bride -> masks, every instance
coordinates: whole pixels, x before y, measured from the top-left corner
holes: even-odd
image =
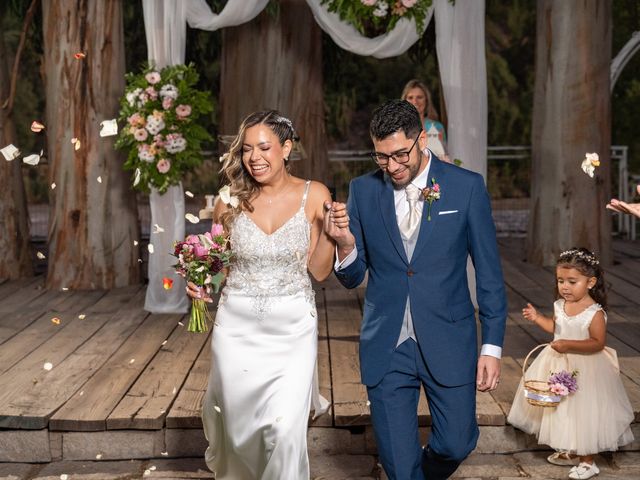
[[[296,136],[291,121],[274,110],[252,113],[243,121],[221,169],[223,184],[230,186],[230,193],[239,200],[235,207],[218,199],[214,212],[214,221],[222,223],[229,235],[235,257],[220,298],[212,335],[212,366],[202,414],[205,434],[210,444],[204,457],[218,480],[259,480],[309,479],[309,470],[306,437],[317,351],[317,314],[309,273],[320,282],[328,277],[333,268],[335,241],[345,238],[349,219],[344,204],[332,202],[327,188],[320,183],[295,177],[289,174],[288,159]],[[188,284],[188,295],[197,298],[205,294],[193,284]]]

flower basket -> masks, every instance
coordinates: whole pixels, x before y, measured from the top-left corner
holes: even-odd
[[[526,380],[525,375],[529,358],[536,350],[543,348],[550,344],[546,343],[534,347],[527,355],[523,364],[522,368],[524,384],[524,393],[528,403],[535,406],[548,407],[554,407],[558,406],[563,397],[552,392],[548,381],[544,380]]]

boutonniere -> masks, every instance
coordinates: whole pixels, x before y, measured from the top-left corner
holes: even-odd
[[[425,202],[428,202],[428,215],[427,220],[430,221],[431,219],[430,210],[431,212],[431,206],[433,202],[440,199],[441,194],[441,190],[439,185],[432,176],[431,182],[431,186],[427,186],[420,191]]]

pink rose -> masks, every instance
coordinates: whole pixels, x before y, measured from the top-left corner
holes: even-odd
[[[136,112],[126,119],[131,126],[136,126],[138,125],[143,126],[145,122],[144,118],[138,113]]]
[[[176,107],[175,112],[176,110],[176,115],[181,118],[184,118],[190,115],[192,110],[190,105],[185,105],[181,104]]]
[[[145,93],[149,96],[150,99],[155,100],[156,100],[158,96],[158,92],[152,87],[150,86],[145,89]]]
[[[185,240],[185,243],[191,245],[196,245],[200,244],[200,241],[197,235],[195,235],[191,234],[193,235],[188,235]]]
[[[211,231],[211,235],[216,236],[222,235],[223,233],[223,226],[220,224],[214,223],[212,226]]]
[[[435,183],[437,184],[434,184],[432,188],[434,192],[439,192],[440,190],[439,184]]]
[[[162,104],[163,109],[168,110],[172,108],[173,104],[173,99],[170,97],[164,97]]]
[[[409,8],[413,7],[416,4],[417,0],[402,0],[402,2],[401,2],[404,7]]]
[[[159,160],[156,166],[158,171],[163,174],[167,173],[169,170],[171,166],[169,160],[163,158]]]
[[[361,0],[361,3],[366,6],[374,6],[377,2],[377,0]]]
[[[148,138],[148,134],[146,130],[147,129],[142,128],[140,129],[136,129],[133,133],[134,138],[138,141],[140,142],[144,141]]]
[[[154,136],[154,144],[158,147],[160,148],[164,146],[164,139],[162,135],[160,134],[158,134]]]
[[[148,83],[153,85],[158,83],[159,81],[160,83],[161,78],[160,74],[157,72],[153,71],[146,74],[145,77]]]
[[[198,244],[194,246],[194,254],[199,258],[203,258],[207,256],[209,249],[199,244]]]

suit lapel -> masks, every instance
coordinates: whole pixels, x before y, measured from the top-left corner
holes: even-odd
[[[389,178],[384,174],[382,184],[380,195],[378,195],[379,207],[385,227],[396,250],[406,264],[408,265],[409,262],[406,254],[397,222],[396,217],[394,194],[393,186]]]
[[[438,223],[440,207],[442,199],[432,201],[430,209],[428,201],[424,201],[420,229],[415,249],[412,256],[412,260],[416,259],[428,241]],[[432,187],[432,179],[435,179],[435,183],[439,184],[442,190],[441,196],[448,194],[443,186],[445,178],[444,169],[441,168],[442,162],[433,156],[431,162],[427,186]],[[430,211],[431,221],[428,220]]]

